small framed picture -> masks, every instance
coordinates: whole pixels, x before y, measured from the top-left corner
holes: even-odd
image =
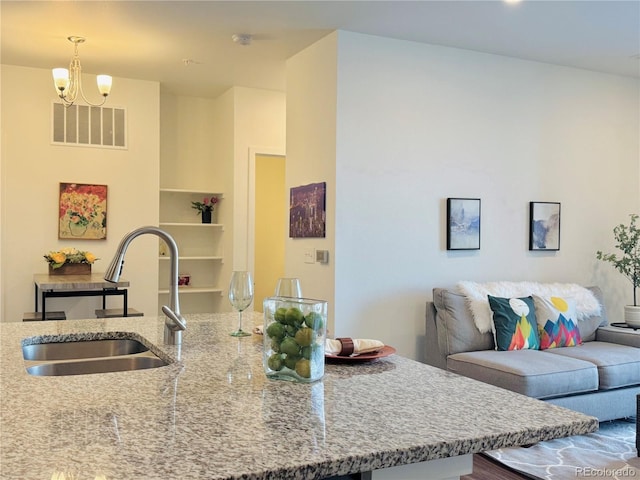
[[[326,222],[326,182],[311,184],[290,188],[290,205],[289,214],[290,218],[289,233],[289,238],[325,238]]]
[[[476,250],[480,249],[480,211],[481,203],[480,199],[468,198],[447,198],[447,250]]]
[[[560,250],[560,220],[561,206],[559,202],[530,202],[530,223],[529,250],[544,251],[556,251]]]

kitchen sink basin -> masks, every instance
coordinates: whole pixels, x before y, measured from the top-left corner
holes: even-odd
[[[64,342],[46,343],[22,346],[24,360],[41,360],[46,361],[118,356],[139,353],[148,351],[148,348],[139,341],[131,339],[108,339],[104,340],[95,340]]]
[[[123,357],[115,357],[78,361],[54,362],[44,363],[27,367],[27,372],[32,375],[39,376],[52,376],[75,375],[128,371],[146,369],[160,367],[168,364],[157,356],[125,356]]]
[[[140,340],[121,338],[119,339],[84,340],[64,342],[54,342],[26,345],[22,347],[27,372],[31,375],[38,376],[54,376],[77,375],[128,371],[155,368],[170,364],[153,353]]]

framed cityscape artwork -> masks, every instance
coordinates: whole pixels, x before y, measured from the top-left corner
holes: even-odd
[[[106,239],[107,221],[107,185],[84,184],[74,183],[59,183],[59,208],[58,215],[59,239],[86,239],[91,240]]]
[[[480,224],[481,200],[476,198],[447,198],[447,250],[476,250],[480,249]]]
[[[290,213],[289,238],[324,238],[326,225],[326,182],[322,182],[296,187],[290,188]]]
[[[560,250],[560,203],[556,202],[530,202],[530,219],[529,250],[537,250],[556,251]]]

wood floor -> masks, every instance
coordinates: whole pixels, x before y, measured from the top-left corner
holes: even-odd
[[[471,475],[461,476],[460,480],[520,480],[533,478],[516,472],[507,468],[487,457],[483,455],[474,454],[473,459],[473,472]]]

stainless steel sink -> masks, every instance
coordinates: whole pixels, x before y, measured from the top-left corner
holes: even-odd
[[[39,376],[52,376],[75,375],[91,374],[113,372],[128,371],[146,369],[159,367],[168,365],[165,361],[155,356],[126,356],[124,357],[113,357],[80,361],[56,362],[45,363],[27,367],[27,372],[32,375]]]
[[[28,345],[22,347],[24,360],[42,360],[46,361],[55,360],[80,359],[102,357],[108,357],[140,353],[148,351],[148,348],[139,341],[131,339],[109,339],[105,340],[94,340],[65,342],[47,343]]]
[[[85,340],[54,342],[26,345],[22,347],[27,373],[36,376],[54,376],[77,375],[129,371],[161,367],[170,364],[152,352],[139,340],[122,338],[120,339]]]

